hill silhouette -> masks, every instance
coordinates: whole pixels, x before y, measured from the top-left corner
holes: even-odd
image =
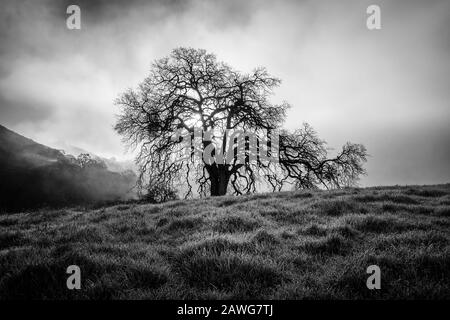
[[[132,189],[136,179],[136,175],[132,171],[114,172],[108,170],[106,165],[100,161],[95,160],[95,165],[82,167],[75,156],[65,154],[61,151],[38,143],[0,125],[0,212],[21,210],[42,207],[56,207],[80,204],[89,204],[126,199],[132,196]]]

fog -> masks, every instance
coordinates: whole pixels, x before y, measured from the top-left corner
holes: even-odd
[[[49,146],[70,145],[90,151],[102,156],[124,159],[133,157],[112,128],[119,110],[113,105],[114,99],[127,88],[136,86],[147,75],[151,61],[166,56],[174,47],[187,46],[206,49],[217,54],[219,59],[242,71],[251,71],[254,67],[263,66],[283,81],[273,98],[274,102],[286,100],[293,106],[287,116],[286,127],[294,129],[304,121],[310,123],[329,144],[337,149],[347,141],[365,144],[370,155],[367,165],[368,175],[361,180],[361,185],[422,184],[450,182],[450,33],[450,1],[347,1],[343,4],[335,1],[120,1],[3,1],[0,16],[0,123],[17,132]],[[381,8],[382,29],[369,31],[366,27],[366,7],[377,3]],[[78,4],[81,9],[81,30],[69,30],[66,26],[66,9],[69,4]]]

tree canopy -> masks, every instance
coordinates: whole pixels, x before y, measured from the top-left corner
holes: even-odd
[[[367,156],[365,147],[360,144],[346,143],[334,157],[329,157],[325,141],[319,139],[317,133],[307,124],[292,132],[282,128],[289,107],[289,103],[273,104],[270,99],[274,89],[280,85],[281,80],[269,74],[265,68],[257,68],[251,73],[242,73],[217,60],[216,56],[201,49],[177,48],[167,57],[157,60],[151,65],[150,74],[136,89],[128,89],[116,101],[120,111],[115,129],[130,146],[138,149],[137,163],[140,169],[139,185],[141,189],[152,189],[156,186],[175,188],[184,186],[184,197],[192,196],[194,192],[201,196],[210,195],[239,194],[255,192],[263,183],[276,192],[289,184],[297,188],[336,188],[353,185],[364,171],[363,165]],[[186,139],[198,143],[185,144]],[[222,161],[224,156],[229,161]]]

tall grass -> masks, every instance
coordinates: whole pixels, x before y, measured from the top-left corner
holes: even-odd
[[[213,299],[253,299],[258,298],[281,299],[415,299],[450,299],[450,185],[336,190],[332,191],[283,192],[276,194],[260,194],[238,197],[222,197],[185,201],[176,201],[157,205],[134,203],[91,209],[71,208],[60,210],[15,213],[0,215],[0,299]],[[66,267],[73,264],[79,265],[82,273],[82,289],[71,291],[66,288]],[[368,290],[366,286],[366,267],[375,263],[381,268],[382,290]]]

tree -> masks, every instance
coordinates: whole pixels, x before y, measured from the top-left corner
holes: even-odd
[[[178,198],[176,190],[170,188],[169,186],[165,185],[159,185],[149,184],[147,187],[147,192],[143,198],[146,202],[153,203],[158,203],[165,202],[173,200],[177,200]]]
[[[170,56],[155,61],[151,67],[150,74],[135,90],[129,89],[115,101],[121,110],[115,129],[131,147],[138,148],[137,162],[140,169],[139,183],[141,188],[148,186],[165,185],[170,188],[183,183],[186,187],[185,197],[192,196],[195,185],[199,196],[209,195],[225,195],[230,185],[234,194],[255,192],[259,183],[266,182],[275,192],[290,184],[298,188],[336,188],[354,184],[360,175],[365,173],[363,166],[367,155],[364,145],[347,143],[335,157],[327,158],[326,143],[318,138],[316,132],[307,124],[293,132],[281,129],[289,106],[286,102],[279,105],[270,103],[269,99],[273,89],[280,85],[280,80],[270,75],[265,68],[258,68],[249,74],[238,72],[222,62],[217,61],[216,56],[203,50],[188,48],[176,48]],[[200,139],[198,144],[184,144],[180,135],[188,138],[191,142]],[[220,161],[225,156],[229,161]],[[265,161],[268,157],[276,161]]]
[[[102,160],[98,159],[94,159],[90,154],[86,153],[80,153],[76,159],[76,163],[80,168],[85,169],[90,168],[103,169],[107,169],[106,165]]]

